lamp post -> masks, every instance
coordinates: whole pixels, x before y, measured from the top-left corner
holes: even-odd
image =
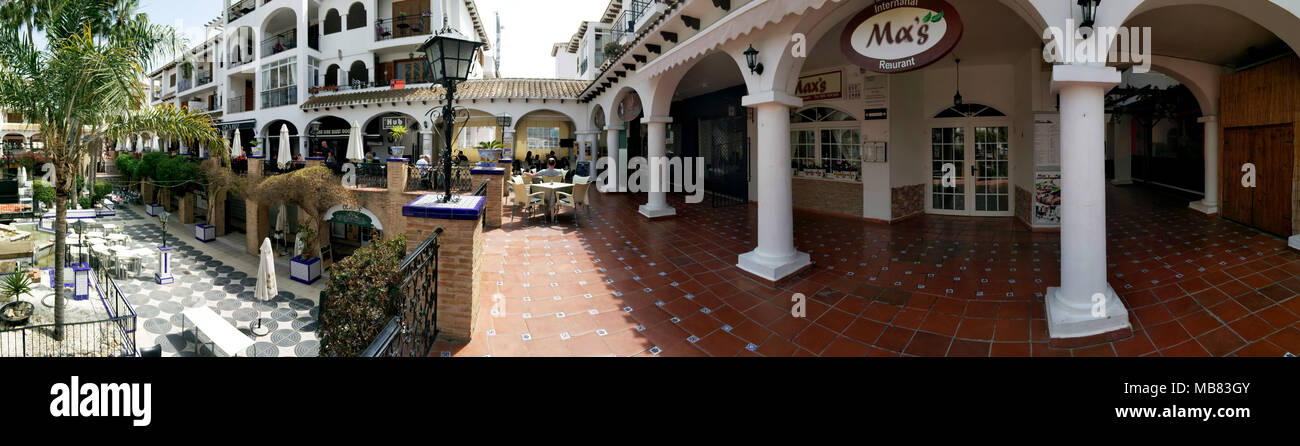
[[[446,184],[446,193],[442,202],[447,203],[451,202],[451,180],[452,174],[451,153],[454,131],[455,108],[454,103],[457,84],[467,79],[474,63],[474,56],[483,43],[471,40],[447,25],[447,16],[443,15],[443,28],[419,47],[419,51],[424,53],[433,77],[433,83],[443,85],[445,89],[445,102],[442,112],[445,144],[442,159]]]
[[[501,141],[504,149],[505,139],[504,129],[509,127],[513,125],[513,120],[512,116],[507,113],[497,116],[497,121],[498,125],[501,129]]]
[[[1078,6],[1079,4],[1083,18],[1079,28],[1086,28],[1090,29],[1094,26],[1099,5],[1101,0],[1078,0]]]

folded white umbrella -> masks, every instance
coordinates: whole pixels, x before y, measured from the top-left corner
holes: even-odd
[[[285,205],[281,204],[279,208],[275,226],[275,231],[280,233],[284,233],[287,229],[287,211]]]
[[[282,169],[287,168],[292,159],[290,151],[290,140],[287,125],[282,125],[280,129],[279,145],[277,157],[278,159],[278,166]]]
[[[138,134],[137,134],[135,150],[136,152],[140,152],[143,151],[144,144],[143,141],[142,135]]]
[[[359,123],[354,120],[351,127],[349,135],[347,152],[345,158],[354,162],[360,162],[365,158],[362,150],[363,141],[361,133],[361,127]]]
[[[162,151],[159,142],[161,141],[156,133],[153,136],[152,143],[154,152],[155,151]]]
[[[24,185],[27,181],[27,172],[25,167],[20,166],[18,171],[17,178],[19,185]]]
[[[242,156],[243,152],[242,148],[242,144],[240,132],[237,129],[234,133],[234,141],[231,147],[231,156],[234,157]]]
[[[275,297],[278,293],[278,286],[275,272],[274,255],[271,242],[269,238],[264,238],[259,251],[259,265],[257,282],[255,292],[255,299],[259,301],[266,302]],[[270,331],[261,325],[260,310],[257,325],[252,329],[253,333],[260,336],[265,334]]]

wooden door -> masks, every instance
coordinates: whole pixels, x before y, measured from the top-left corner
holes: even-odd
[[[251,111],[255,110],[255,105],[256,99],[255,95],[252,81],[245,81],[245,111]]]
[[[1224,131],[1223,159],[1221,169],[1223,189],[1220,210],[1221,216],[1227,219],[1248,225],[1252,225],[1252,208],[1254,196],[1254,188],[1243,187],[1241,183],[1243,173],[1241,169],[1244,164],[1253,162],[1253,134],[1251,128],[1231,128]]]
[[[1280,126],[1236,128],[1225,129],[1224,136],[1222,175],[1224,187],[1220,212],[1223,217],[1284,237],[1292,235],[1292,210],[1294,162],[1294,127],[1289,124]],[[1244,173],[1241,167],[1248,163],[1254,164],[1256,179],[1254,188],[1241,185]]]
[[[1255,152],[1258,180],[1254,198],[1253,215],[1254,225],[1268,232],[1285,237],[1292,235],[1292,180],[1294,157],[1292,148],[1293,129],[1290,125],[1257,128],[1254,133]]]

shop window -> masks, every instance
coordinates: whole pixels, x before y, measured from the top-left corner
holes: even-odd
[[[792,113],[791,124],[806,123],[829,122],[835,122],[854,121],[855,119],[850,115],[846,113],[832,108],[824,107],[815,107]]]
[[[529,127],[527,130],[527,147],[531,150],[551,150],[559,148],[559,127]]]
[[[816,150],[816,132],[813,130],[795,130],[791,132],[791,150],[792,168],[794,172],[795,176],[814,176],[814,171],[820,169],[820,165],[817,161]]]
[[[476,126],[472,127],[464,127],[457,146],[462,149],[474,149],[481,143],[494,141],[496,134],[496,127],[488,126]]]

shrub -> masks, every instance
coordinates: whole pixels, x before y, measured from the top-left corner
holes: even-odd
[[[95,184],[92,193],[93,197],[93,201],[97,203],[102,201],[107,196],[112,193],[113,189],[112,184],[105,182],[99,182]]]
[[[333,265],[329,283],[321,296],[321,310],[319,318],[320,352],[323,357],[355,357],[360,355],[373,341],[391,317],[396,315],[398,305],[393,300],[400,277],[399,267],[404,257],[406,247],[405,236],[398,236],[357,250],[350,256]]]
[[[114,164],[120,174],[124,175],[129,179],[138,179],[139,177],[138,171],[142,160],[131,154],[120,154],[116,159]]]
[[[51,206],[56,197],[56,192],[53,186],[39,179],[33,181],[33,200],[44,204],[47,206]]]
[[[149,152],[142,157],[137,172],[139,178],[148,178],[157,180],[158,166],[170,158],[168,154],[161,152]]]
[[[608,42],[603,49],[606,60],[612,60],[619,56],[625,48],[616,42]]]
[[[78,202],[82,209],[88,209],[93,207],[93,203],[90,197],[84,196],[78,197]]]
[[[198,186],[202,173],[199,165],[188,158],[176,156],[161,159],[157,165],[154,179],[176,194],[183,194]]]

